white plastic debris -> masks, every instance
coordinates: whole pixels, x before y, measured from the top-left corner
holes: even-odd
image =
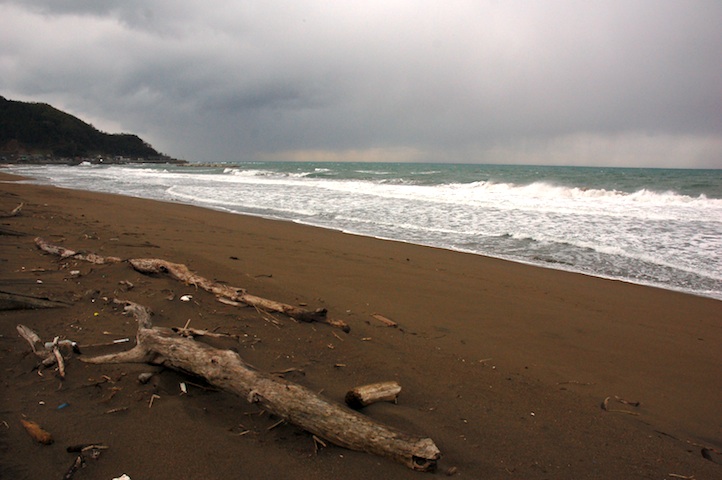
[[[192,299],[192,295],[184,295],[180,297],[180,299],[181,301],[188,302]]]
[[[123,474],[119,477],[116,477],[111,480],[131,480],[131,479],[127,474]]]

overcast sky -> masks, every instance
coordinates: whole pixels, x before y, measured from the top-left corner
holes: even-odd
[[[667,0],[541,1],[281,1],[17,0],[0,0],[0,94],[8,99],[49,103],[111,133],[134,132],[165,154],[194,161],[273,160],[438,161],[442,162],[695,167],[722,168],[722,1]]]

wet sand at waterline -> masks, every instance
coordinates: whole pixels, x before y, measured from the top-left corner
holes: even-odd
[[[0,189],[0,214],[25,203],[19,215],[0,219],[0,291],[48,298],[69,303],[67,308],[0,311],[2,390],[0,397],[0,478],[62,478],[77,456],[65,450],[70,445],[101,443],[109,447],[74,475],[74,479],[119,477],[124,472],[133,479],[310,478],[317,479],[418,478],[424,475],[381,457],[328,445],[318,448],[311,435],[236,396],[211,388],[203,380],[162,367],[140,364],[97,365],[82,363],[79,358],[126,350],[133,345],[137,324],[109,299],[124,298],[151,308],[155,325],[199,328],[232,336],[220,343],[263,372],[277,372],[333,401],[342,402],[346,391],[358,385],[394,379],[403,387],[397,403],[381,402],[362,409],[364,415],[404,431],[432,439],[442,452],[435,475],[465,478],[678,478],[669,474],[698,478],[722,478],[722,361],[722,301],[462,253],[356,236],[295,224],[140,199],[18,183],[3,174]],[[126,263],[100,265],[48,255],[34,245],[37,236],[67,248],[123,258],[158,258],[182,264],[208,279],[247,289],[251,294],[310,309],[327,308],[329,317],[347,322],[350,332],[320,323],[298,323],[286,317],[218,302],[212,294],[166,277],[141,275]],[[36,370],[37,358],[16,331],[17,324],[29,326],[46,342],[57,336],[79,342],[82,352],[68,357],[64,381],[54,369]],[[24,429],[21,419],[33,420],[53,435],[53,445],[40,445]],[[373,314],[394,320],[399,328],[386,327]],[[144,372],[155,373],[145,385],[136,379]],[[127,343],[96,347],[126,337]]]

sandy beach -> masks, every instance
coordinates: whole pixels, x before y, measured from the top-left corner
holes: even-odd
[[[109,447],[72,477],[76,479],[111,479],[124,473],[133,479],[317,479],[420,478],[429,475],[476,479],[611,478],[722,478],[722,301],[433,248],[356,236],[306,226],[167,203],[19,183],[0,172],[0,214],[24,204],[20,215],[0,219],[0,291],[67,302],[67,308],[1,311],[0,479],[62,478],[77,456],[65,450],[70,445],[101,443]],[[111,299],[124,298],[151,308],[155,325],[199,328],[230,336],[220,342],[263,372],[275,372],[338,403],[351,387],[391,379],[403,386],[397,403],[379,402],[361,410],[369,417],[408,432],[433,439],[442,454],[435,474],[419,473],[382,457],[329,445],[318,448],[311,435],[236,396],[211,388],[200,379],[162,367],[143,364],[92,365],[78,358],[126,350],[133,345],[137,325]],[[329,317],[347,322],[350,333],[326,324],[296,322],[282,315],[219,303],[212,294],[165,277],[139,274],[125,263],[101,265],[49,255],[34,245],[37,236],[67,248],[128,259],[150,257],[181,263],[205,278],[247,289],[249,293],[293,305],[328,309]],[[32,328],[44,341],[67,338],[79,343],[81,352],[70,355],[64,381],[53,368],[37,371],[38,359],[15,330],[18,323]],[[24,429],[20,419],[34,420],[55,437],[52,445],[39,445]],[[393,320],[399,327],[386,327],[374,314]],[[155,373],[147,384],[136,380],[144,372]],[[127,337],[131,342],[97,347]]]

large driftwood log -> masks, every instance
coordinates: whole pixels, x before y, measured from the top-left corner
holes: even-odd
[[[131,350],[116,354],[84,359],[91,363],[109,363],[138,362],[160,364],[205,378],[210,384],[237,395],[253,403],[291,423],[336,445],[358,451],[363,451],[392,459],[418,471],[429,471],[435,468],[441,453],[431,439],[412,436],[368,418],[340,404],[329,402],[303,386],[258,371],[245,363],[237,353],[229,350],[221,350],[179,335],[169,328],[152,327],[149,310],[137,304],[126,303],[126,310],[135,316],[138,322],[137,345]]]
[[[219,297],[224,298],[250,306],[269,311],[281,313],[299,321],[324,323],[341,328],[346,332],[350,332],[350,328],[345,322],[327,318],[327,309],[318,309],[313,311],[256,296],[247,293],[245,289],[214,282],[190,271],[186,265],[171,262],[160,259],[128,259],[127,261],[136,271],[146,274],[167,274],[172,278],[186,284],[195,286],[212,293]],[[104,257],[93,253],[77,252],[61,246],[53,245],[38,236],[35,240],[37,247],[46,252],[64,258],[73,258],[98,264],[122,262],[119,257]]]

